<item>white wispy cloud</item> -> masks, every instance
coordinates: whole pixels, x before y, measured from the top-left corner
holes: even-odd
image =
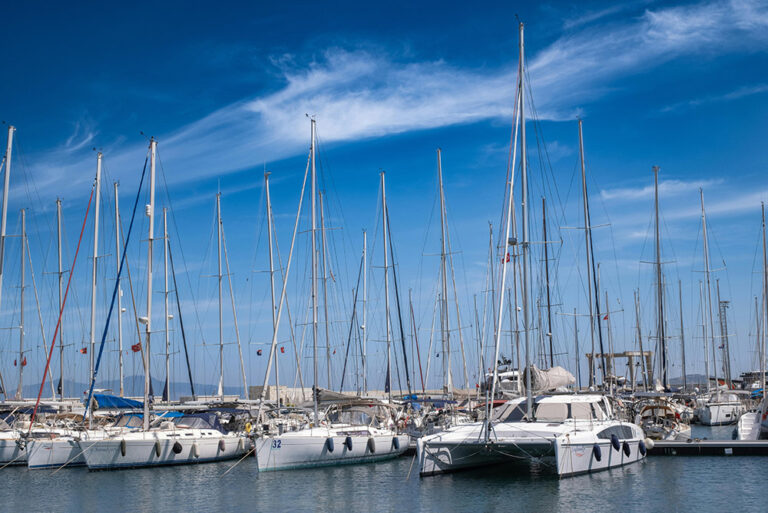
[[[265,161],[273,161],[306,152],[309,142],[309,124],[303,114],[316,115],[321,143],[345,142],[498,118],[508,119],[511,114],[517,62],[501,68],[461,68],[444,61],[402,62],[385,53],[331,48],[307,64],[297,65],[300,59],[294,55],[273,60],[282,77],[283,86],[271,92],[229,104],[171,133],[159,134],[160,148],[170,181],[186,181],[238,171]],[[683,55],[718,55],[745,48],[751,51],[768,47],[768,9],[763,3],[749,0],[733,0],[645,10],[642,15],[627,22],[590,27],[565,35],[540,51],[533,51],[528,66],[539,119],[573,119],[584,107],[612,90],[616,79],[648,70]],[[94,158],[84,151],[93,138],[71,138],[66,146],[35,158],[39,189],[54,188],[90,181]],[[117,144],[104,148],[105,160],[119,178],[140,168],[146,145],[128,146]]]
[[[732,91],[723,94],[715,95],[710,95],[681,102],[661,108],[661,112],[670,112],[712,103],[716,103],[730,101],[768,92],[768,84],[762,83],[753,85],[745,86],[740,87]]]
[[[695,193],[698,189],[718,185],[724,181],[721,179],[708,179],[706,180],[695,180],[691,181],[677,180],[664,180],[659,182],[659,194],[666,197],[689,193]],[[600,197],[605,200],[631,201],[636,200],[647,200],[653,197],[655,189],[653,183],[642,187],[626,188],[604,189],[600,191]]]

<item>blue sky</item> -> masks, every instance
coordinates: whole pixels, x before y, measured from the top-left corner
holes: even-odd
[[[218,378],[217,348],[216,256],[212,236],[215,192],[222,190],[222,207],[249,385],[263,381],[265,358],[255,354],[270,337],[268,282],[263,271],[267,266],[263,187],[263,168],[272,172],[272,198],[281,250],[285,261],[310,139],[307,114],[316,115],[332,252],[331,308],[334,386],[338,385],[351,301],[364,229],[368,229],[372,255],[369,319],[372,384],[383,384],[383,332],[379,171],[384,170],[403,301],[412,288],[423,358],[428,344],[439,252],[435,149],[441,147],[460,306],[471,375],[476,365],[473,294],[482,308],[488,255],[488,221],[499,223],[517,63],[517,14],[526,24],[527,64],[537,123],[528,122],[535,237],[540,232],[539,201],[544,193],[556,218],[550,220],[550,236],[564,241],[557,248],[556,310],[586,312],[581,233],[559,228],[581,225],[576,118],[583,118],[593,224],[611,224],[594,232],[603,288],[608,291],[616,349],[634,348],[633,289],[640,288],[644,335],[654,328],[652,270],[638,261],[651,259],[652,165],[660,165],[664,247],[670,307],[669,329],[678,335],[677,280],[682,280],[689,372],[703,370],[698,284],[702,262],[698,187],[703,187],[709,217],[713,266],[720,268],[721,295],[732,302],[729,321],[736,370],[752,367],[760,202],[766,198],[764,137],[768,110],[768,10],[764,2],[737,0],[726,2],[539,3],[380,5],[295,3],[290,8],[252,3],[166,3],[151,10],[90,4],[55,6],[27,3],[7,7],[0,118],[17,126],[8,233],[18,233],[18,208],[29,208],[30,239],[48,340],[53,333],[55,285],[52,230],[55,197],[63,198],[70,259],[95,170],[94,146],[105,152],[105,196],[119,179],[123,216],[127,219],[146,152],[146,134],[158,137],[162,169],[157,206],[173,208],[172,239],[187,266],[180,285],[198,381],[213,384]],[[75,350],[88,337],[89,262],[82,256],[75,273],[75,297],[64,323],[68,365],[77,379],[84,382],[88,361]],[[106,197],[100,264],[99,325],[103,322],[114,271],[112,200]],[[306,309],[307,234],[299,239],[289,295],[298,335]],[[18,323],[18,262],[9,257],[1,314],[7,327]],[[130,255],[138,303],[143,305],[146,221],[142,216]],[[225,295],[226,384],[238,385],[239,371],[229,297]],[[555,315],[559,362],[574,369],[571,319]],[[8,382],[14,382],[18,330],[3,330],[0,364]],[[39,380],[42,357],[37,326],[26,334],[31,350],[25,380]],[[125,313],[126,346],[135,342],[131,308]],[[116,374],[114,350],[105,362],[105,379]],[[584,318],[579,327],[582,350],[588,342]],[[453,352],[455,380],[462,382],[457,352]],[[428,380],[438,382],[436,352]],[[174,355],[175,378],[182,379],[181,359]],[[27,321],[37,314],[27,293]],[[288,347],[286,323],[279,339]],[[549,165],[538,162],[545,147]],[[126,372],[139,372],[137,361]]]

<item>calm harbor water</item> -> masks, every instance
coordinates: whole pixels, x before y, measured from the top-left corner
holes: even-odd
[[[227,475],[221,476],[233,463],[226,463],[106,472],[89,472],[84,469],[64,469],[53,475],[53,471],[9,467],[2,471],[3,485],[0,489],[0,511],[51,511],[166,512],[206,511],[263,512],[304,511],[437,511],[444,512],[523,511],[527,512],[618,511],[658,512],[665,511],[765,511],[766,500],[762,484],[768,461],[761,457],[657,457],[648,458],[645,462],[606,472],[563,479],[545,475],[522,475],[505,472],[498,467],[469,472],[419,479],[415,465],[410,479],[406,479],[412,460],[411,456],[376,464],[259,474],[254,459],[248,458]],[[713,431],[697,428],[693,436],[730,439],[730,427]]]

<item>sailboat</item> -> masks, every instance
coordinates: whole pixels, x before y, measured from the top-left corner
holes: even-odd
[[[110,433],[102,440],[78,440],[79,447],[90,470],[101,470],[183,464],[226,460],[242,456],[248,450],[247,439],[243,436],[225,431],[214,413],[159,415],[151,420],[149,358],[151,347],[150,342],[152,330],[153,258],[155,191],[156,142],[153,137],[150,142],[150,179],[149,204],[145,207],[149,219],[148,240],[146,317],[141,320],[145,327],[146,346],[143,351],[145,380],[142,425],[140,429]],[[126,251],[144,178],[146,167],[142,175],[131,221],[123,251],[118,278],[126,257]],[[93,387],[94,374],[86,408],[89,408]],[[117,291],[115,288],[112,298],[112,308]]]
[[[757,382],[761,390],[762,398],[756,410],[747,412],[740,417],[737,427],[737,439],[742,440],[756,440],[761,438],[764,434],[768,435],[768,403],[765,392],[766,382],[766,334],[765,330],[766,324],[766,315],[768,311],[768,243],[766,236],[765,204],[762,204],[762,238],[763,254],[762,285],[763,307],[758,315],[756,300],[756,314],[758,325],[758,337],[760,368],[760,376]],[[762,319],[762,323],[758,320]]]
[[[746,409],[743,403],[734,391],[721,389],[716,370],[713,372],[715,390],[710,391],[697,399],[698,407],[697,415],[700,423],[704,425],[714,426],[732,424],[737,422]],[[700,188],[700,196],[702,217],[703,253],[705,269],[707,302],[713,363],[713,370],[717,368],[716,346],[713,322],[709,251],[707,232],[706,212],[704,206],[703,192]],[[730,385],[729,357],[727,347],[727,325],[725,321],[725,311],[724,304],[720,300],[718,284],[717,292],[723,353],[722,357],[723,369],[723,386]]]
[[[529,236],[524,101],[524,26],[519,23],[520,49],[515,116],[515,132],[520,131],[522,194],[522,272],[523,324],[526,366],[525,370],[526,396],[508,401],[492,409],[488,400],[485,420],[454,427],[443,432],[422,438],[416,443],[421,477],[496,464],[504,464],[513,466],[539,464],[563,476],[611,468],[644,459],[647,450],[642,430],[636,425],[618,420],[607,398],[600,395],[539,395],[534,399],[530,353],[529,255]],[[514,172],[517,155],[517,133],[515,133],[509,177],[505,245],[518,243],[509,237],[513,206]],[[504,300],[502,294],[498,308],[499,328],[496,333],[494,362],[498,361]],[[493,396],[499,366],[495,362],[489,398]],[[504,290],[508,264],[503,262],[500,289]]]
[[[398,433],[393,421],[390,405],[377,401],[357,399],[335,400],[321,410],[321,400],[318,379],[318,268],[316,203],[317,191],[315,155],[316,151],[316,122],[311,118],[311,140],[309,164],[307,171],[311,173],[311,228],[312,260],[311,273],[313,354],[314,376],[312,422],[300,429],[279,433],[263,433],[254,439],[256,457],[260,471],[269,471],[370,462],[397,457],[408,448],[408,437]],[[301,207],[300,201],[294,228],[294,234],[276,316],[273,320],[273,336],[263,390],[266,390],[272,362],[276,353],[277,334],[284,303],[288,276]],[[387,249],[386,239],[387,235],[384,178],[382,173],[382,190],[385,258]],[[264,403],[264,394],[262,393],[259,416]],[[305,172],[302,199],[307,177]]]

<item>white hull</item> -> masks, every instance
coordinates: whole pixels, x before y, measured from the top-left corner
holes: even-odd
[[[738,422],[737,435],[738,440],[756,440],[760,439],[761,430],[760,413],[758,412],[749,412],[742,415]]]
[[[641,439],[626,440],[629,455],[624,452],[623,441],[618,450],[614,449],[609,439],[585,443],[570,443],[563,437],[548,439],[505,441],[494,441],[487,444],[483,440],[454,444],[441,444],[418,441],[417,456],[421,468],[420,475],[427,476],[492,465],[507,464],[518,467],[522,466],[539,465],[546,470],[550,470],[562,477],[605,470],[640,461],[645,457],[640,450]],[[595,456],[595,445],[600,447],[601,458],[599,462]]]
[[[103,440],[89,441],[80,441],[79,445],[89,470],[101,470],[187,464],[228,460],[244,455],[248,450],[245,438],[237,435],[224,435],[218,432],[196,433],[185,433],[186,429],[177,431],[155,431],[131,433]],[[176,443],[180,445],[178,452],[173,450]]]
[[[544,396],[536,401],[535,409],[541,416],[538,421],[528,422],[522,416],[523,400],[511,401],[496,411],[497,417],[506,421],[491,423],[490,433],[487,437],[485,421],[455,427],[434,435],[418,439],[417,450],[421,476],[426,476],[499,464],[529,470],[533,467],[562,476],[567,476],[610,469],[644,459],[646,451],[643,431],[638,425],[605,418],[598,420],[589,412],[605,417],[610,416],[610,409],[605,399],[598,396]]]
[[[410,438],[406,435],[398,435],[386,430],[370,429],[355,427],[346,430],[342,428],[311,428],[293,432],[288,432],[281,435],[255,439],[255,448],[259,471],[283,470],[370,462],[399,457],[408,447]]]
[[[53,439],[39,439],[31,440],[27,446],[28,455],[27,460],[27,468],[34,469],[57,468],[65,465],[69,467],[80,466],[84,466],[86,462],[79,445],[78,440],[72,437],[61,437]]]
[[[19,438],[18,432],[4,432],[0,434],[0,465],[22,465],[27,463],[27,451],[21,448],[17,442]]]
[[[725,402],[721,403],[708,403],[702,406],[699,413],[699,420],[701,424],[710,426],[727,425],[736,423],[745,411],[745,407],[739,402]]]

